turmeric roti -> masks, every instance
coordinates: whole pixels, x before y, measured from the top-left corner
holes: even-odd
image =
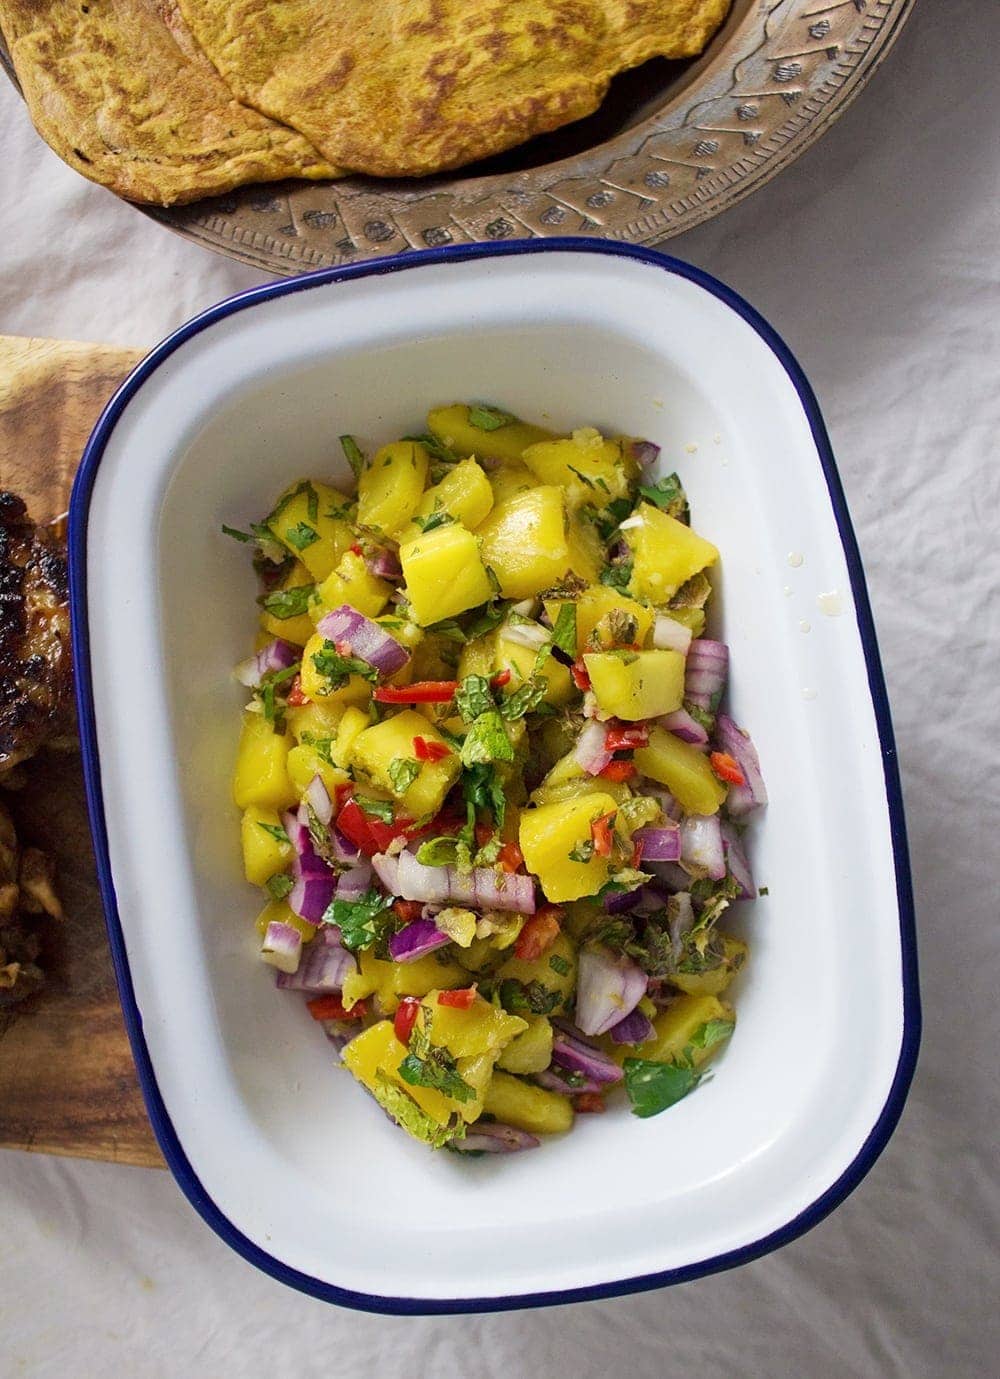
[[[0,23],[35,126],[60,157],[79,172],[131,200],[166,205],[191,201],[248,183],[287,178],[328,178],[339,174],[300,133],[240,101],[192,39],[174,0],[91,0],[75,5],[65,0],[0,0]]]
[[[194,36],[236,97],[267,115],[297,129],[331,162],[352,171],[381,176],[422,176],[451,169],[504,150],[591,113],[598,107],[614,75],[654,57],[685,58],[699,54],[725,18],[731,0],[375,0],[178,0]]]

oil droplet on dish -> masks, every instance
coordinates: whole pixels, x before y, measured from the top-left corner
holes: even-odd
[[[713,444],[720,445],[722,439],[721,434],[717,434],[713,436]]]
[[[802,688],[802,696],[804,700],[811,701],[817,699],[817,691],[813,688]]]
[[[802,566],[804,562],[804,557],[802,553],[797,551],[791,551],[787,557],[787,562],[790,567],[794,568],[798,568]]]
[[[685,447],[686,452],[692,454],[697,452],[698,448],[697,444],[687,444]]]
[[[790,597],[793,595],[793,591],[791,587],[786,584],[783,588],[783,593],[786,597]]]
[[[829,592],[820,593],[817,597],[817,604],[824,616],[833,617],[840,616],[845,611],[843,597],[837,589]]]
[[[802,620],[799,624],[800,632],[807,633],[811,630],[811,626],[810,622],[806,620]]]
[[[652,398],[651,401],[653,406],[659,409],[663,409],[664,405],[665,405],[663,400],[658,398]]]

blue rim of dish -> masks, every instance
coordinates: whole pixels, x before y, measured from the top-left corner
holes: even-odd
[[[227,299],[180,326],[137,365],[106,406],[86,446],[72,492],[69,517],[69,564],[76,691],[87,800],[101,893],[120,1000],[149,1117],[164,1157],[189,1202],[215,1232],[246,1260],[279,1281],[319,1299],[370,1312],[398,1315],[462,1314],[555,1305],[620,1296],[689,1281],[747,1263],[793,1241],[821,1221],[858,1186],[885,1147],[901,1115],[917,1059],[921,1026],[914,909],[902,794],[889,704],[863,568],[843,489],[817,400],[795,357],[774,329],[739,295],[706,272],[655,250],[607,241],[569,237],[444,247],[320,271],[250,289]],[[883,1109],[850,1166],[822,1195],[785,1225],[755,1242],[706,1260],[652,1274],[569,1289],[496,1297],[448,1299],[414,1299],[367,1294],[325,1283],[280,1262],[241,1233],[221,1212],[200,1182],[183,1149],[157,1085],[129,969],[110,862],[97,743],[89,647],[86,573],[88,516],[93,485],[105,448],[125,407],[155,370],[186,341],[219,321],[258,303],[330,284],[445,263],[564,252],[615,256],[636,261],[691,281],[730,307],[758,334],[783,366],[800,399],[819,455],[847,564],[881,748],[899,909],[903,1029],[895,1074]]]

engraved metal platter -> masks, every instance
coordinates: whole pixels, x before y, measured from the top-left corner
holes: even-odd
[[[656,60],[617,78],[596,114],[483,163],[438,178],[406,181],[353,177],[329,183],[286,182],[258,185],[182,207],[139,209],[186,237],[270,273],[284,275],[422,248],[471,241],[580,234],[644,244],[659,243],[712,217],[767,182],[809,146],[857,94],[882,60],[912,9],[914,0],[735,0],[729,18],[703,55],[692,64]]]

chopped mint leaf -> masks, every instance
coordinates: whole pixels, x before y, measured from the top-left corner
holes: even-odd
[[[378,675],[374,667],[359,658],[342,656],[335,648],[333,642],[325,640],[321,650],[313,654],[312,660],[317,672],[327,681],[328,693],[343,686],[352,674],[357,675],[372,682],[377,681]]]
[[[501,762],[513,762],[514,750],[505,730],[500,712],[492,705],[474,719],[460,751],[463,766],[471,766],[478,763]]]
[[[382,823],[391,824],[394,820],[394,807],[392,802],[362,795],[355,795],[354,799],[363,812],[372,817],[378,818]]]
[[[534,675],[510,695],[501,698],[499,712],[504,719],[512,721],[522,717],[536,709],[544,698],[548,688],[546,679],[539,675]]]
[[[421,769],[420,763],[416,759],[399,757],[393,759],[388,768],[388,774],[394,793],[398,795],[403,795],[419,774]]]
[[[455,695],[455,703],[463,720],[468,724],[472,724],[481,715],[494,707],[489,681],[486,677],[477,675],[468,675],[461,681]]]
[[[359,478],[364,465],[364,456],[352,435],[341,435],[339,439],[346,459],[356,479]]]
[[[276,590],[269,594],[261,596],[257,600],[260,606],[270,615],[280,620],[285,620],[305,614],[312,599],[315,588],[315,584],[302,584],[288,589]]]
[[[279,900],[285,897],[293,888],[294,884],[291,877],[283,873],[271,876],[266,883],[266,889],[274,900]]]
[[[552,643],[572,658],[576,657],[576,606],[571,601],[561,604],[552,632]]]
[[[398,1124],[415,1138],[425,1142],[433,1148],[447,1146],[452,1142],[465,1136],[465,1124],[459,1119],[456,1124],[440,1125],[423,1111],[406,1092],[382,1073],[377,1072],[373,1094],[378,1103]]]
[[[485,605],[482,612],[469,623],[465,634],[470,641],[487,634],[499,626],[504,619],[504,609],[494,601]]]
[[[457,464],[460,457],[436,437],[429,433],[417,435],[407,435],[401,439],[421,444],[434,459],[449,465]]]
[[[276,841],[283,844],[289,844],[290,841],[284,828],[278,825],[273,825],[259,820],[257,825]]]
[[[599,578],[601,583],[618,590],[623,591],[627,589],[632,578],[633,566],[633,561],[626,561],[621,563],[607,565],[602,571]]]
[[[412,521],[424,533],[432,531],[442,526],[454,523],[457,519],[442,507],[438,506],[436,510],[426,516],[414,515]]]
[[[683,487],[677,474],[673,473],[661,479],[654,485],[640,485],[638,490],[640,495],[661,510],[678,520],[687,523],[689,515],[688,501]]]
[[[516,422],[517,418],[511,414],[484,404],[474,404],[469,407],[468,414],[468,421],[470,425],[477,429],[487,432],[495,431]]]
[[[674,1105],[690,1093],[700,1083],[701,1077],[692,1067],[627,1057],[623,1064],[626,1090],[634,1114],[641,1118],[653,1117]]]
[[[432,1044],[429,1037],[429,1016],[425,1008],[422,1029],[419,1024],[414,1027],[410,1036],[410,1052],[399,1066],[398,1071],[401,1078],[411,1085],[433,1088],[452,1099],[463,1103],[474,1098],[477,1092],[458,1073],[455,1060],[445,1047]]]
[[[293,527],[287,528],[283,538],[298,551],[302,551],[314,543],[319,539],[319,534],[313,527],[304,522],[299,522]]]
[[[299,496],[305,495],[307,502],[307,514],[311,522],[315,522],[318,517],[318,496],[312,483],[308,480],[304,480],[293,489],[284,495],[268,517],[265,525],[270,527],[277,517]]]
[[[504,1009],[513,1014],[522,1014],[526,1013],[548,1015],[552,1015],[563,1002],[563,996],[560,991],[547,988],[539,980],[533,980],[525,984],[514,978],[501,980],[498,991],[500,1002]]]
[[[769,895],[769,888],[766,886],[762,886],[758,888],[758,896],[765,897]]]
[[[463,795],[467,803],[477,808],[490,809],[498,827],[502,827],[505,815],[506,799],[503,785],[492,766],[485,763],[477,763],[463,771],[462,780]]]
[[[570,970],[570,964],[568,960],[559,954],[554,954],[549,957],[549,965],[551,969],[561,976],[566,976]]]
[[[354,901],[334,898],[324,913],[321,923],[336,925],[340,928],[342,946],[350,951],[355,952],[372,946],[392,924],[391,897],[372,889]]]
[[[690,1046],[696,1049],[707,1050],[730,1037],[735,1027],[735,1021],[726,1019],[713,1019],[698,1027],[690,1037]]]

